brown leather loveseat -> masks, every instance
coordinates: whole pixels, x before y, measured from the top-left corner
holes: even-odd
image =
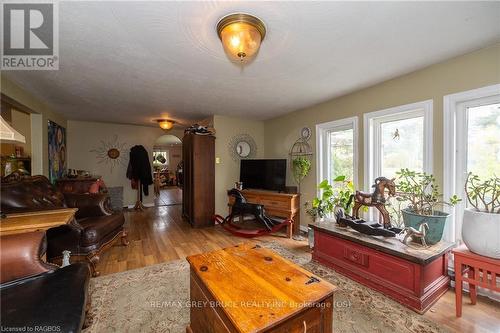
[[[112,245],[115,240],[121,239],[123,245],[128,245],[127,234],[123,229],[124,219],[123,213],[114,213],[110,208],[110,198],[105,194],[63,194],[54,187],[45,176],[34,176],[20,179],[10,182],[1,184],[1,209],[4,214],[56,209],[65,207],[78,208],[75,220],[71,224],[47,230],[47,237],[48,242],[47,251],[47,259],[51,262],[60,263],[62,258],[62,251],[67,250],[71,251],[71,262],[85,260],[90,263],[93,276],[99,275],[96,269],[100,253],[108,247]]]
[[[80,332],[84,323],[86,309],[88,305],[88,288],[90,277],[90,273],[88,265],[82,262],[73,264],[62,268],[43,262],[40,257],[45,253],[46,244],[44,232],[29,232],[27,233],[2,236],[0,242],[0,307],[1,313],[0,317],[2,332]]]

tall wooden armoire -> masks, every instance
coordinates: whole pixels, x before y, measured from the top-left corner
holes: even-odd
[[[204,135],[186,134],[183,139],[183,174],[184,179],[183,190],[183,217],[194,227],[201,227],[214,225],[213,217],[215,212],[215,137],[210,135],[206,136]]]

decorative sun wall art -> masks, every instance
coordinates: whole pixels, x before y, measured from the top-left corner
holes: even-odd
[[[112,140],[108,141],[101,140],[99,146],[89,151],[96,154],[96,159],[98,160],[98,164],[105,164],[110,167],[110,172],[112,173],[114,168],[121,165],[126,167],[126,154],[124,153],[125,147],[128,145],[124,142],[119,142],[117,134],[115,135]]]

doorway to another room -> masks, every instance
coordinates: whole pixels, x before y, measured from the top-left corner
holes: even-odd
[[[182,158],[182,142],[176,135],[163,135],[157,139],[153,147],[153,171],[155,202],[155,206],[163,206],[178,205],[182,204],[182,191],[183,181]]]

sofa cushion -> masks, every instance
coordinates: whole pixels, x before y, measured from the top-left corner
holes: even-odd
[[[78,223],[83,227],[83,231],[81,240],[81,244],[83,247],[95,244],[105,239],[109,234],[114,232],[123,228],[124,220],[124,215],[122,213],[105,216],[95,217],[83,219],[78,220]]]
[[[52,332],[80,332],[84,322],[87,297],[88,284],[90,277],[90,273],[87,263],[77,263],[56,270],[50,273],[46,273],[11,284],[5,284],[0,287],[1,315],[1,322],[2,330],[21,328],[25,327],[32,331],[53,328]]]

